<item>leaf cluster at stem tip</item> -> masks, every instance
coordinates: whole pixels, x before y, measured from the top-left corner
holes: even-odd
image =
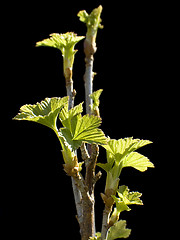
[[[69,32],[62,34],[54,33],[50,34],[50,38],[45,39],[36,43],[36,47],[42,46],[53,47],[58,49],[61,50],[62,54],[64,55],[66,49],[70,49],[74,48],[77,43],[85,37],[83,36],[78,36],[73,32]],[[74,49],[73,50],[74,52]]]
[[[61,51],[64,61],[64,69],[71,68],[73,67],[74,57],[74,56],[77,51],[78,50],[74,50],[75,45],[81,40],[85,38],[84,36],[78,36],[73,32],[69,32],[62,34],[54,33],[50,34],[50,38],[45,39],[36,43],[36,47],[44,46],[47,47],[53,47],[58,49]]]
[[[88,40],[93,39],[94,42],[97,34],[97,32],[98,28],[102,29],[103,27],[103,25],[101,25],[102,19],[100,18],[102,10],[102,6],[101,5],[97,8],[96,8],[89,14],[84,10],[80,11],[77,16],[79,17],[80,21],[84,22],[86,24],[87,28],[87,32],[86,36]]]
[[[106,187],[106,191],[110,190],[111,189],[115,191],[117,190],[119,179],[121,172],[124,167],[132,167],[142,172],[146,171],[148,167],[153,168],[154,166],[152,162],[150,162],[148,158],[137,152],[135,151],[138,149],[148,144],[152,143],[151,141],[147,140],[134,139],[131,137],[127,138],[117,140],[113,139],[109,139],[107,145],[102,146],[106,149],[107,159],[107,163],[98,163],[96,164],[107,172]]]

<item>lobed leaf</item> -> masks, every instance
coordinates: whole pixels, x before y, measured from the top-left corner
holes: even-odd
[[[127,228],[126,227],[126,221],[124,220],[120,220],[111,227],[110,228],[108,232],[107,240],[112,240],[120,238],[128,238],[131,232],[131,230]]]
[[[72,32],[68,32],[64,34],[62,34],[54,33],[50,34],[50,38],[37,42],[36,45],[37,47],[42,46],[53,47],[58,49],[62,52],[63,60],[63,64],[65,78],[69,76],[69,70],[72,70],[74,61],[74,56],[77,51],[78,50],[74,50],[74,48],[76,44],[77,43],[85,37],[83,36],[78,36],[74,33]]]
[[[74,130],[73,133],[73,140],[77,140],[84,139],[84,141],[89,141],[93,142],[94,141],[97,143],[106,144],[107,142],[103,132],[99,129],[98,128],[101,124],[101,119],[95,116],[91,115],[84,115],[83,117],[80,115],[78,115],[76,119],[77,119],[77,121],[73,121]]]
[[[124,159],[122,163],[122,167],[132,167],[142,172],[146,171],[149,168],[147,167],[154,168],[154,164],[151,162],[150,161],[147,157],[143,156],[143,155],[136,152],[134,152],[130,153],[128,156],[127,155]]]
[[[131,136],[130,138],[120,139],[119,140],[111,139],[108,142],[108,144],[103,146],[106,150],[107,156],[107,163],[111,163],[115,162],[114,168],[117,170],[117,167],[122,168],[117,171],[115,173],[119,172],[119,175],[121,170],[123,167],[133,167],[140,171],[145,171],[149,167],[154,167],[153,163],[150,162],[148,158],[134,151],[148,144],[152,143],[151,141],[147,140],[133,139]]]
[[[59,118],[63,125],[65,127],[71,130],[71,122],[72,118],[79,114],[81,114],[83,111],[83,102],[78,105],[72,108],[68,111],[68,105],[67,103],[61,111],[59,115]]]
[[[129,188],[127,186],[123,185],[121,187],[120,185],[117,191],[120,201],[123,201],[126,205],[130,205],[134,204],[139,205],[143,205],[143,203],[141,199],[139,198],[143,195],[141,193],[137,192],[129,192]]]
[[[57,117],[60,111],[63,107],[68,101],[68,97],[60,98],[55,97],[51,98],[47,98],[39,103],[39,102],[33,105],[29,104],[23,105],[20,109],[20,113],[19,113],[13,118],[16,120],[26,120],[36,122],[44,125],[51,128],[56,131],[56,123]]]
[[[68,32],[64,34],[62,34],[54,33],[50,34],[50,38],[45,39],[36,43],[36,47],[42,46],[53,47],[58,49],[61,50],[61,51],[64,56],[65,50],[65,49],[69,49],[73,48],[76,44],[77,43],[85,37],[83,36],[78,36],[73,32]]]
[[[102,130],[97,127],[99,127],[101,123],[101,119],[98,117],[91,115],[84,115],[82,118],[81,114],[80,114],[73,116],[69,122],[68,117],[66,120],[62,120],[65,127],[66,128],[59,129],[67,140],[67,142],[71,145],[74,150],[78,148],[83,143],[81,142],[86,142],[90,144],[97,144],[102,145],[107,143],[106,137],[105,136]]]
[[[129,154],[129,153],[138,149],[148,144],[152,143],[151,141],[147,140],[133,139],[133,137],[128,137],[130,138],[118,139],[120,140],[111,139],[109,140],[107,145],[103,147],[107,150],[107,155],[108,159],[106,160],[112,160],[110,159],[116,155],[118,155],[122,158],[125,155]]]
[[[104,145],[102,144],[107,144],[107,140],[102,130],[97,127],[99,127],[101,123],[101,119],[100,118],[93,115],[86,115],[82,116],[81,114],[83,110],[82,103],[80,103],[80,104],[76,106],[68,111],[68,107],[66,104],[60,113],[59,118],[62,123],[64,127],[60,129],[61,134],[65,137],[67,141],[71,146],[73,150],[74,150],[81,146],[82,142],[86,142],[90,144],[92,143],[97,144]]]
[[[77,16],[81,19],[79,20],[83,22],[87,25],[88,28],[94,28],[92,29],[97,30],[99,28],[103,28],[102,24],[101,26],[101,21],[102,21],[100,17],[102,11],[102,7],[101,5],[97,8],[95,8],[89,15],[85,10],[81,10],[78,14]]]
[[[134,204],[139,205],[143,205],[143,203],[141,199],[139,198],[143,195],[141,193],[137,192],[129,192],[129,190],[127,186],[123,185],[122,186],[121,185],[117,191],[118,195],[118,197],[117,197],[114,195],[112,195],[113,200],[114,199],[116,206],[114,209],[112,214],[110,220],[111,225],[118,221],[119,217],[121,212],[126,211],[130,211],[131,209],[127,206],[130,205]]]
[[[92,107],[91,105],[90,108],[91,106],[91,110],[93,114],[93,115],[98,116],[100,116],[99,109],[100,101],[99,99],[101,94],[103,90],[104,89],[100,89],[96,91],[91,94],[90,93],[90,97],[93,101]]]

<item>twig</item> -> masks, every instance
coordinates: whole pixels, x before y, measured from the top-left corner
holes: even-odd
[[[99,154],[99,149],[98,145],[93,144],[89,146],[91,151],[91,155],[89,159],[86,162],[86,171],[85,180],[87,187],[88,185],[89,194],[92,195],[94,194],[94,186],[95,188],[94,184],[95,174],[95,169],[97,161],[97,158]]]
[[[105,206],[103,213],[102,227],[101,232],[101,236],[102,240],[105,240],[106,239],[108,230],[110,226],[109,225],[109,221],[110,215],[112,211],[113,203],[114,205],[114,199],[110,196],[112,195],[116,194],[115,193],[113,189],[109,189],[105,191],[105,194],[101,193],[101,196],[104,202]]]
[[[110,207],[105,206],[105,208],[103,212],[103,217],[102,226],[101,235],[101,239],[104,240],[107,238],[107,234],[109,227],[109,220],[112,209],[112,206]]]
[[[79,188],[80,184],[77,184],[77,178],[75,181],[75,178],[71,177],[73,191],[75,202],[77,214],[77,218],[80,226],[80,231],[82,231],[83,214],[82,201],[82,196],[81,192]],[[72,69],[71,68],[68,68],[64,69],[64,74],[66,82],[67,97],[68,95],[69,97],[69,102],[68,109],[70,110],[74,105],[74,100],[76,93],[76,92],[73,88],[72,71]],[[80,183],[80,178],[78,182]]]
[[[84,42],[85,64],[85,71],[84,78],[85,90],[86,112],[88,114],[92,114],[92,106],[93,100],[89,97],[93,92],[93,79],[94,75],[93,68],[94,55],[97,49],[96,46],[96,41],[97,31],[99,27],[103,27],[100,24],[101,21],[100,17],[102,10],[102,6],[100,6],[93,10],[90,15],[83,11],[79,11],[78,15],[81,21],[86,23],[87,29],[86,37]],[[96,178],[95,171],[97,159],[99,153],[99,149],[97,145],[92,144],[90,145],[88,144],[86,149],[85,143],[81,148],[82,156],[85,162],[86,169],[85,178],[85,183],[87,187],[88,191],[87,198],[83,200],[83,214],[84,228],[84,232],[82,240],[87,240],[91,237],[95,237],[95,213],[94,208],[95,204],[94,195],[94,190],[95,184],[100,174]],[[88,26],[87,24],[88,21]]]
[[[74,105],[74,100],[76,93],[76,92],[73,88],[72,72],[72,69],[68,68],[64,70],[64,74],[66,82],[66,86],[67,96],[69,96],[69,103],[68,108],[70,111],[71,107],[72,109]]]
[[[94,46],[93,49],[91,44],[86,40],[84,41],[84,45],[85,57],[86,55],[85,59],[86,69],[84,77],[85,89],[86,108],[86,112],[87,114],[91,114],[92,99],[89,96],[92,94],[93,90],[93,79],[94,75],[93,70],[93,64],[94,58],[93,56],[96,50],[96,49]]]

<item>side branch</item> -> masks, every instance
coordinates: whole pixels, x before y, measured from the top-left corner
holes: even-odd
[[[66,68],[64,71],[65,80],[66,82],[66,86],[67,96],[69,96],[69,104],[68,108],[70,109],[73,108],[74,104],[74,100],[76,93],[75,89],[73,89],[72,71],[72,69],[70,68]]]
[[[110,196],[115,194],[113,190],[111,189],[109,189],[109,190],[104,193],[106,194],[101,193],[101,196],[103,201],[105,205],[105,207],[103,213],[102,227],[101,232],[101,236],[102,240],[105,240],[106,239],[108,230],[110,226],[109,223],[110,214],[111,214],[114,202],[114,199]]]
[[[82,196],[82,192],[83,188],[82,184],[84,184],[80,181],[82,181],[79,175],[75,176],[71,176],[71,179],[73,191],[75,203],[76,208],[77,212],[77,217],[80,227],[80,231],[82,231],[83,225],[82,227],[83,219],[83,215]],[[68,108],[69,110],[74,107],[74,100],[76,93],[77,92],[73,89],[72,68],[68,67],[69,68],[64,68],[64,75],[66,83],[66,86],[67,96],[69,96],[69,103]]]
[[[86,39],[85,38],[84,44],[85,60],[86,70],[84,76],[85,89],[86,107],[86,112],[87,114],[91,114],[92,99],[90,97],[93,91],[93,80],[94,76],[93,67],[94,58],[93,56],[97,49],[94,42],[94,44],[93,44]]]
[[[86,162],[86,171],[85,180],[86,184],[88,187],[88,188],[90,195],[94,193],[94,185],[95,173],[95,169],[97,161],[97,158],[99,154],[99,149],[98,145],[93,144],[88,146],[90,150],[90,157]]]
[[[105,240],[107,237],[107,233],[110,226],[109,225],[109,221],[110,215],[112,211],[112,206],[110,207],[105,206],[105,208],[103,212],[103,220],[102,225],[101,236],[102,240]]]

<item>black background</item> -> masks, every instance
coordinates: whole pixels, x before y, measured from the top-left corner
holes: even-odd
[[[45,38],[52,32],[62,33],[73,31],[81,35],[85,35],[86,28],[78,19],[77,14],[79,10],[85,9],[89,12],[100,4],[103,5],[102,22],[104,29],[98,31],[97,44],[98,49],[95,55],[94,70],[97,74],[94,80],[94,90],[103,88],[100,107],[102,120],[102,128],[105,134],[115,139],[132,136],[136,138],[152,140],[154,144],[144,147],[140,152],[147,156],[157,167],[142,173],[130,168],[124,169],[121,176],[121,184],[128,185],[132,191],[138,191],[143,193],[144,206],[133,206],[132,211],[122,213],[122,219],[127,220],[128,227],[133,229],[129,239],[143,239],[161,236],[164,208],[162,198],[166,179],[162,177],[164,166],[167,162],[163,155],[162,146],[169,131],[168,123],[170,112],[169,97],[172,92],[172,69],[170,55],[171,49],[167,46],[170,39],[169,33],[171,10],[167,4],[156,2],[113,1],[59,1],[55,2],[27,1],[23,4],[14,3],[8,6],[4,5],[1,10],[4,16],[1,32],[2,67],[2,80],[3,86],[1,91],[3,95],[1,125],[2,129],[1,180],[1,194],[0,215],[2,222],[1,227],[5,235],[0,239],[8,239],[13,236],[19,239],[38,238],[60,239],[63,235],[68,239],[79,239],[78,226],[75,216],[75,209],[70,178],[66,176],[62,166],[63,161],[58,140],[52,131],[45,127],[34,123],[23,121],[11,121],[17,113],[21,105],[28,103],[32,104],[42,100],[46,97],[58,96],[62,97],[66,95],[62,66],[62,56],[58,50],[51,48],[35,48],[35,43]],[[84,88],[83,83],[84,65],[83,42],[76,44],[77,53],[75,57],[74,72],[74,87],[77,91],[76,104],[84,101]],[[97,231],[100,231],[103,207],[99,193],[104,191],[105,172],[96,186],[96,211]],[[105,151],[100,149],[99,161],[105,161]]]

